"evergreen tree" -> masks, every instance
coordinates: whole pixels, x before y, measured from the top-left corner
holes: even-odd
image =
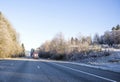
[[[18,40],[17,33],[16,31],[9,22],[0,11],[0,57],[10,57],[14,55],[17,55],[21,53],[22,49]]]
[[[115,26],[114,28],[113,26],[112,31],[116,30]]]
[[[120,30],[120,26],[119,23],[116,27],[116,30]]]
[[[25,48],[23,42],[22,45],[22,55],[25,56]]]

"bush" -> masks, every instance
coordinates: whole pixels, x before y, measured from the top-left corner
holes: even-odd
[[[38,53],[39,57],[44,58],[50,58],[51,56],[50,52],[40,52]]]
[[[61,60],[65,59],[65,54],[54,54],[49,58],[57,60]]]
[[[66,59],[69,60],[79,60],[89,58],[95,58],[105,56],[109,56],[110,54],[110,52],[108,51],[96,51],[98,52],[94,51],[90,51],[84,52],[86,51],[82,52],[75,52],[77,53],[73,52],[71,53],[66,55]]]
[[[104,56],[109,56],[110,54],[110,52],[108,51],[104,51],[104,55],[103,53]]]
[[[25,57],[25,53],[23,51],[23,53],[11,55],[12,58],[21,57]]]

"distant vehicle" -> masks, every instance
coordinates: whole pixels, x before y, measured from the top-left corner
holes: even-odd
[[[38,59],[39,57],[37,52],[34,52],[32,57],[35,59]]]

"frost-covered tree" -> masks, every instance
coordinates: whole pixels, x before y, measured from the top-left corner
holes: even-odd
[[[93,43],[99,44],[100,39],[99,34],[96,33],[94,36],[93,41]]]
[[[21,53],[22,51],[22,47],[21,47],[18,39],[16,30],[14,29],[10,23],[4,16],[0,11],[0,57],[11,57],[13,55],[17,55]]]

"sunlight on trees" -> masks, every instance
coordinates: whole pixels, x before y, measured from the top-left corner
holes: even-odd
[[[94,57],[98,57],[96,56],[100,57],[105,55],[105,57],[107,53],[108,54],[110,53],[106,51],[102,51],[102,45],[107,44],[109,46],[113,46],[117,44],[117,45],[120,44],[120,25],[116,25],[118,26],[112,28],[112,31],[107,31],[102,35],[101,36],[97,34],[94,35],[93,40],[92,39],[90,36],[84,36],[80,34],[76,37],[71,37],[71,39],[67,40],[64,39],[64,35],[61,32],[56,34],[54,38],[50,41],[47,41],[39,47],[39,56],[45,58],[49,58],[58,60],[61,59],[71,59],[84,58],[88,56],[91,57],[89,56]],[[97,55],[98,54],[100,55]]]
[[[89,45],[91,45],[91,41],[92,43],[91,39],[92,38],[88,36],[86,37],[82,36],[78,38],[73,38],[72,36],[71,40],[66,40],[64,39],[64,35],[60,32],[61,33],[57,33],[54,38],[50,41],[46,41],[45,43],[41,45],[39,53],[40,57],[42,57],[49,58],[49,57],[53,59],[64,59],[65,57],[66,56],[72,53],[73,52],[83,52],[89,50]]]
[[[22,48],[19,42],[18,37],[19,39],[17,32],[16,31],[9,22],[0,11],[0,57],[11,57],[16,55],[16,56],[20,54],[21,52],[22,54]]]
[[[113,27],[111,31],[107,31],[104,33],[105,34],[100,36],[96,35],[93,37],[97,40],[94,40],[94,43],[102,44],[106,44],[110,46],[116,45],[120,44],[120,25],[115,26],[117,27]]]

